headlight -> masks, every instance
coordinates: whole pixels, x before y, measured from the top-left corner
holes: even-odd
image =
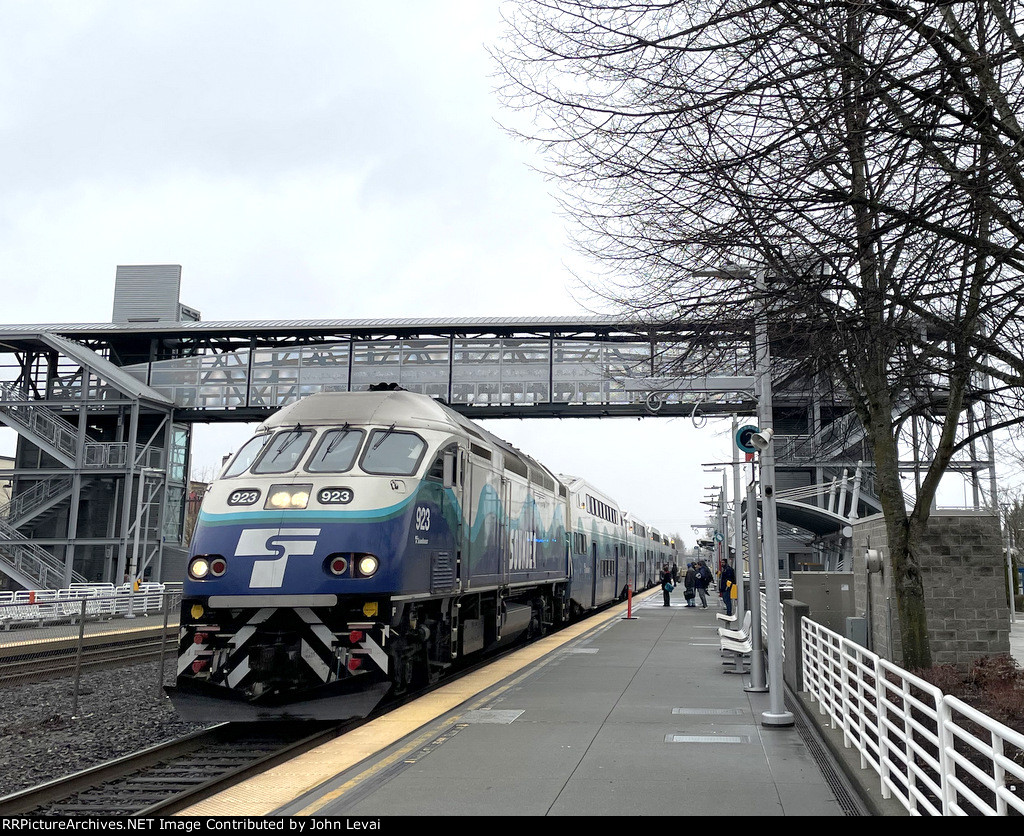
[[[370,577],[377,571],[379,564],[378,559],[372,555],[363,555],[358,558],[356,566],[358,575],[362,577]]]
[[[268,492],[268,496],[264,508],[280,510],[289,509],[305,509],[308,503],[312,485],[273,485]]]
[[[326,573],[335,577],[369,578],[376,573],[380,565],[377,557],[371,554],[363,553],[335,553],[328,556],[323,563],[323,568]]]
[[[200,579],[204,578],[209,574],[210,568],[209,561],[204,557],[197,557],[192,560],[189,565],[189,575],[195,579]]]

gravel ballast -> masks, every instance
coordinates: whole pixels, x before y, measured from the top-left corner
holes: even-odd
[[[169,699],[157,686],[158,663],[152,662],[114,669],[90,672],[82,675],[76,712],[73,717],[73,680],[62,679],[5,688],[0,693],[0,798],[205,728],[207,724],[183,721],[176,715]]]

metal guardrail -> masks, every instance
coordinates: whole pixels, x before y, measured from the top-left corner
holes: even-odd
[[[805,617],[801,622],[801,647],[805,688],[833,729],[841,730],[845,746],[859,752],[861,768],[876,772],[883,798],[898,800],[911,815],[956,816],[981,815],[1001,816],[1024,815],[1024,736],[870,651]]]
[[[76,459],[79,441],[76,427],[49,409],[30,400],[13,383],[0,381],[0,408],[24,427],[71,459]],[[124,468],[129,466],[130,445],[125,442],[96,442],[87,436],[85,440],[82,466],[86,468]],[[149,467],[161,467],[164,461],[161,450],[135,445],[136,464]]]

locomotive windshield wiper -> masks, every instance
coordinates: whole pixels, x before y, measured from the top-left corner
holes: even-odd
[[[346,422],[337,435],[326,447],[321,458],[322,461],[338,446],[350,432],[350,423]]]
[[[394,430],[397,423],[393,423],[373,445],[371,449],[375,450],[379,447]]]
[[[274,462],[295,440],[301,437],[302,433],[301,425],[297,424],[295,428],[289,432],[281,444],[279,448],[270,459],[270,462]]]

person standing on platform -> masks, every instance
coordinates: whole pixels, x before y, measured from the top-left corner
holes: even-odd
[[[677,564],[673,563],[671,567],[671,580],[674,586],[678,586],[679,582],[679,572]]]
[[[724,603],[727,615],[732,616],[732,588],[736,582],[736,576],[733,567],[729,564],[728,559],[724,559],[719,581],[719,591]]]
[[[663,595],[663,606],[670,607],[670,594],[673,587],[671,570],[666,563],[661,572],[660,579]]]
[[[710,571],[704,562],[705,561],[699,560],[696,566],[696,589],[701,601],[701,608],[707,608],[707,590],[712,578]]]
[[[691,561],[687,566],[686,572],[684,578],[684,596],[686,600],[686,606],[692,608],[696,606],[695,602],[697,582],[697,573],[694,565]]]

